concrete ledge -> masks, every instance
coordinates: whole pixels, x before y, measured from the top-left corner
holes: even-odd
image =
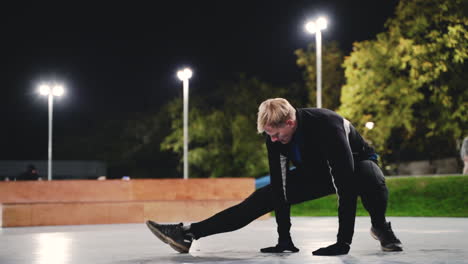
[[[23,204],[3,204],[3,227],[35,226],[54,225],[72,225],[95,224],[141,223],[149,219],[154,219],[161,222],[199,221],[209,217],[222,210],[241,202],[240,200],[208,200],[204,201],[162,201],[140,202],[118,202],[108,203],[104,202],[84,203],[80,202],[76,203],[45,203]],[[263,216],[262,219],[269,217]]]
[[[4,227],[55,225],[108,224],[125,223],[140,223],[148,219],[154,219],[161,222],[192,221],[198,221],[209,217],[222,210],[239,203],[249,196],[255,189],[254,179],[246,178],[242,179],[231,178],[229,179],[199,179],[181,180],[177,179],[147,180],[132,180],[128,181],[116,180],[103,181],[85,180],[61,181],[0,182],[0,225]],[[262,219],[267,218],[266,214]]]
[[[103,181],[91,180],[44,181],[32,181],[0,182],[0,203],[20,203],[43,202],[63,202],[128,201],[167,200],[207,200],[244,199],[255,190],[255,183],[253,178],[223,178],[221,179],[161,179],[139,180],[139,179],[127,181],[119,180],[107,180]]]

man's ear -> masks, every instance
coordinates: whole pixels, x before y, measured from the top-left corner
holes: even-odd
[[[288,119],[286,122],[287,125],[290,126],[294,126],[294,123],[295,121],[291,119]]]

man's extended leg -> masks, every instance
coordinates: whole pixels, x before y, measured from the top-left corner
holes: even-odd
[[[394,234],[391,227],[391,223],[387,222],[385,216],[387,207],[388,195],[388,190],[386,186],[384,176],[380,168],[373,162],[369,160],[365,160],[358,163],[356,167],[356,175],[359,181],[359,192],[363,205],[370,214],[372,226],[371,229],[371,234],[373,237],[381,242],[382,250],[387,251],[400,251],[402,250],[400,241]]]
[[[257,190],[241,203],[226,209],[203,221],[191,224],[187,229],[182,224],[176,225],[161,225],[151,221],[147,222],[148,227],[156,236],[176,250],[181,253],[187,253],[191,245],[191,239],[196,239],[215,234],[237,230],[243,227],[259,217],[273,210],[272,191],[271,184]]]
[[[273,210],[272,191],[271,184],[257,190],[242,202],[224,210],[203,221],[191,224],[189,231],[193,234],[195,239],[215,234],[237,230],[245,226],[259,217]]]

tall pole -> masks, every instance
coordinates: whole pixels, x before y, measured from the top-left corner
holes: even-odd
[[[321,31],[317,29],[316,36],[316,63],[317,79],[316,77],[317,85],[317,97],[316,95],[317,103],[317,108],[322,108],[322,62],[321,41]]]
[[[48,180],[51,181],[52,179],[52,132],[53,112],[53,96],[54,96],[51,91],[48,96],[48,114],[49,118],[48,137]]]
[[[183,149],[184,153],[183,152],[184,157],[183,158],[184,162],[183,173],[184,179],[188,179],[189,175],[188,174],[188,123],[188,119],[189,85],[189,80],[192,76],[192,71],[188,68],[183,69],[185,70],[178,71],[177,75],[180,80],[183,81],[183,137],[184,145]]]
[[[184,166],[183,170],[184,175],[184,179],[188,179],[188,105],[189,85],[189,81],[186,77],[183,81],[183,120],[184,132],[183,130],[184,136]]]
[[[322,49],[321,47],[322,43],[321,30],[326,29],[327,25],[327,21],[324,17],[320,17],[316,20],[307,22],[305,27],[308,32],[312,34],[316,34],[316,77],[317,87],[316,102],[317,108],[322,108]]]
[[[51,85],[47,84],[43,84],[39,86],[39,93],[44,96],[48,96],[48,180],[51,181],[52,179],[52,138],[53,118],[53,97],[56,96],[60,97],[64,94],[64,90],[62,85],[56,84],[52,87]]]

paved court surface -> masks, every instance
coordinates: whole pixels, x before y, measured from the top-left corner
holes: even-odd
[[[311,255],[311,251],[334,242],[337,229],[337,217],[295,217],[293,221],[293,236],[295,244],[302,251],[294,254],[259,254],[259,248],[273,245],[276,241],[276,227],[274,219],[256,221],[243,229],[230,233],[217,235],[195,241],[189,254],[178,254],[151,234],[143,224],[101,225],[15,228],[0,228],[0,264],[17,264],[21,263],[46,264],[89,263],[95,264],[108,263],[124,264],[129,263],[221,263],[225,264],[254,263],[293,263],[297,264],[310,263],[379,263],[383,264],[392,263],[424,264],[439,263],[468,263],[468,218],[419,218],[389,217],[395,232],[404,244],[404,252],[385,253],[381,251],[378,243],[369,236],[369,218],[358,216],[353,244],[349,255],[334,257],[320,257]]]

